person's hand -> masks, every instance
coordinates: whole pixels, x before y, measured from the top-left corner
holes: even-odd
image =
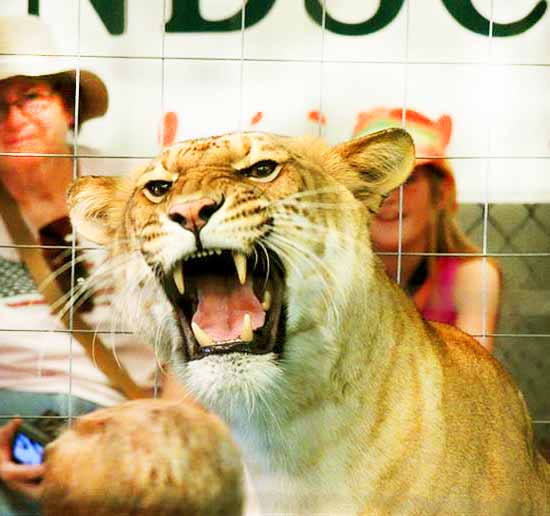
[[[9,488],[22,494],[32,499],[39,499],[42,490],[41,479],[44,473],[44,465],[31,465],[17,464],[12,460],[11,445],[13,437],[22,421],[21,419],[14,419],[0,428],[0,480],[4,482]]]
[[[161,124],[158,131],[157,136],[158,144],[164,147],[171,145],[174,141],[177,133],[178,127],[178,115],[174,112],[170,111],[165,113],[162,119]]]

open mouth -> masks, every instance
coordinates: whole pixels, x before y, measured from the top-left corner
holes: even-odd
[[[276,256],[257,253],[248,257],[239,252],[218,249],[198,252],[177,262],[171,271],[163,279],[164,290],[173,306],[184,342],[184,351],[188,360],[196,360],[210,355],[235,352],[261,354],[273,352],[278,354],[282,352],[280,344],[283,340],[285,317],[283,306],[284,288],[284,271]]]

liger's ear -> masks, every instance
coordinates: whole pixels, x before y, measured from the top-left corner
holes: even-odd
[[[345,162],[347,170],[342,182],[352,191],[356,198],[366,203],[370,210],[377,210],[382,199],[391,191],[403,183],[407,179],[414,167],[415,161],[415,154],[414,145],[411,137],[404,129],[393,128],[380,131],[340,144],[333,149]]]
[[[88,176],[77,179],[71,186],[67,195],[67,200],[71,221],[76,232],[87,240],[103,245],[112,240],[116,229],[115,222],[118,218],[119,202],[117,202],[118,195],[122,181],[120,177],[102,176]]]

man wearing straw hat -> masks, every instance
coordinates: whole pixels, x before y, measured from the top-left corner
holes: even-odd
[[[92,72],[64,66],[56,56],[52,38],[47,26],[37,16],[0,17],[0,187],[11,205],[14,201],[28,234],[41,244],[53,246],[43,252],[53,269],[66,265],[72,254],[67,247],[72,231],[67,217],[65,194],[75,172],[81,173],[80,164],[73,159],[73,145],[69,143],[72,130],[89,120],[104,115],[108,105],[108,94],[104,82]],[[11,457],[11,441],[21,420],[8,421],[15,416],[36,417],[48,410],[65,417],[89,412],[98,406],[107,406],[121,402],[124,398],[87,356],[83,349],[51,313],[50,308],[38,291],[29,273],[30,269],[21,263],[20,248],[29,242],[11,229],[3,207],[0,222],[0,403],[0,514],[36,514],[38,509],[31,499],[38,494],[43,467],[16,464]],[[120,361],[132,364],[141,384],[151,381],[155,364],[150,351],[130,338],[115,343]],[[88,322],[94,329],[109,310],[109,306],[100,306],[97,298]],[[57,278],[66,289],[71,283],[71,267]],[[86,275],[83,266],[76,264],[74,277]],[[98,329],[110,331],[113,327],[109,324]]]

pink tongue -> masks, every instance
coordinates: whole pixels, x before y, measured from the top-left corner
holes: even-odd
[[[246,313],[250,314],[253,330],[263,326],[265,321],[265,315],[260,302],[253,293],[251,278],[243,286],[239,283],[237,278],[231,278],[212,275],[199,278],[197,284],[199,303],[196,311],[192,319],[203,330],[216,341],[239,339],[242,332],[243,319]]]

